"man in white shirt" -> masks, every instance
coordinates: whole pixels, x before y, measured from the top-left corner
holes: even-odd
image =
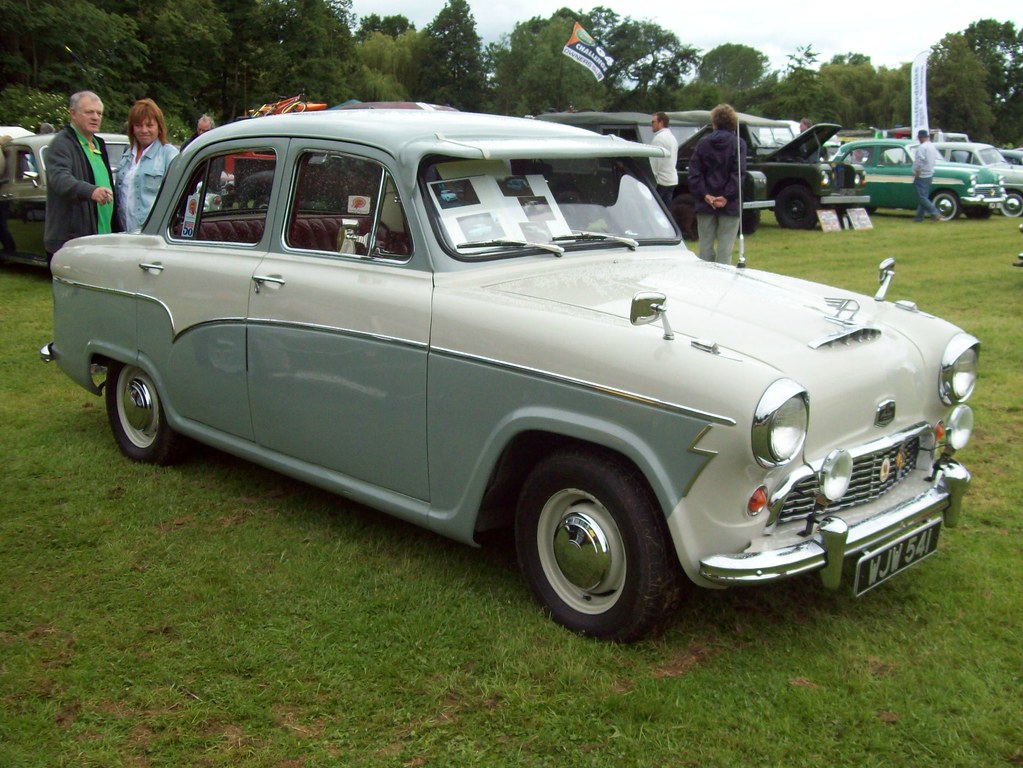
[[[922,222],[926,216],[934,222],[941,221],[940,213],[930,199],[929,194],[936,164],[940,158],[938,151],[929,138],[929,132],[925,129],[920,129],[918,133],[919,145],[916,149],[913,162],[914,185],[918,198],[918,207],[916,211],[915,222]]]
[[[678,183],[677,165],[678,145],[677,141],[668,127],[670,118],[663,112],[657,112],[652,115],[651,124],[654,134],[652,141],[652,145],[661,147],[668,151],[668,156],[651,158],[651,166],[655,179],[658,194],[670,210],[674,190]]]

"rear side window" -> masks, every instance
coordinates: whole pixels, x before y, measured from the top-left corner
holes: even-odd
[[[192,174],[172,217],[169,234],[173,239],[250,245],[260,242],[264,232],[277,162],[276,153],[271,149],[259,149],[214,156],[201,163]]]
[[[411,241],[403,208],[393,179],[383,166],[374,161],[337,152],[313,151],[300,155],[295,171],[294,196],[285,235],[285,243],[293,249],[405,260],[411,255]]]

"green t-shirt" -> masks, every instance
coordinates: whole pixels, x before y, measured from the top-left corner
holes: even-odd
[[[95,186],[113,188],[112,181],[103,158],[98,142],[93,147],[72,124],[72,128],[77,136],[92,168]],[[97,232],[101,234],[112,233],[113,202],[106,204],[97,204]]]

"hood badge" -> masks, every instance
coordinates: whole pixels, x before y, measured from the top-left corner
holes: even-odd
[[[825,298],[825,303],[834,310],[835,314],[827,319],[845,324],[852,324],[857,313],[860,309],[860,304],[854,299],[844,298]]]
[[[879,427],[883,427],[889,425],[894,421],[896,410],[896,404],[894,400],[890,399],[878,404],[875,414],[874,424]]]

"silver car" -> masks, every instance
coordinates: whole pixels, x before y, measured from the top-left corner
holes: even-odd
[[[470,545],[489,529],[512,527],[524,578],[542,607],[566,628],[598,637],[629,641],[656,631],[678,605],[684,581],[704,587],[763,584],[815,571],[827,586],[863,594],[936,551],[942,530],[957,523],[970,475],[954,456],[970,439],[978,339],[906,301],[886,301],[895,263],[883,262],[875,297],[751,269],[702,262],[690,252],[649,182],[649,159],[661,149],[548,122],[450,112],[350,110],[267,117],[224,126],[192,142],[173,166],[142,234],[77,238],[53,257],[54,337],[40,352],[84,388],[105,399],[110,427],[124,455],[160,465],[182,458],[190,437]]]
[[[949,161],[984,167],[1002,176],[1007,200],[1001,205],[1002,214],[1011,217],[1020,217],[1023,213],[1023,167],[1009,163],[998,149],[992,145],[974,142],[934,142],[943,157]]]

